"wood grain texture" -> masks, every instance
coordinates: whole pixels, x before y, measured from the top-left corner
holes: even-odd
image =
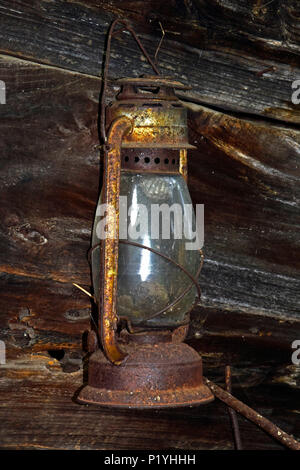
[[[1,148],[1,217],[2,221],[0,266],[3,272],[38,278],[51,279],[60,282],[89,282],[89,269],[86,256],[90,238],[90,234],[99,187],[99,158],[97,128],[97,118],[99,85],[97,80],[86,78],[45,67],[36,66],[27,62],[1,58],[0,63],[2,75],[8,84],[8,104],[1,107],[1,127],[2,131]]]
[[[89,287],[90,275],[87,254],[90,244],[90,233],[99,187],[99,152],[97,148],[97,107],[99,80],[15,59],[1,57],[0,65],[7,82],[11,84],[9,104],[1,108],[4,137],[1,142],[2,166],[0,256],[5,317],[18,317],[19,308],[32,309],[34,317],[38,316],[37,327],[49,328],[48,321],[59,332],[65,333],[64,322],[69,310],[90,308],[89,298],[78,292],[74,297],[73,281]],[[298,162],[300,132],[259,121],[244,120],[194,105],[190,110],[190,138],[199,150],[191,152],[189,185],[193,202],[205,204],[206,257],[201,279],[203,293],[202,304],[204,308],[241,309],[245,312],[282,319],[299,319],[299,241],[298,236],[299,214],[299,179]],[[39,292],[45,292],[45,300],[35,300]],[[15,296],[15,311],[11,302]]]
[[[198,146],[197,151],[191,152],[189,185],[193,201],[205,204],[205,233],[206,259],[201,276],[204,302],[216,302],[220,301],[233,307],[238,299],[239,306],[265,312],[265,314],[283,315],[287,317],[299,317],[299,264],[300,256],[299,233],[299,165],[300,131],[262,122],[242,119],[196,106],[192,106],[190,118],[190,133],[193,143]]]
[[[161,72],[187,82],[193,87],[193,91],[185,94],[185,99],[230,110],[269,117],[289,122],[299,123],[299,107],[291,102],[292,82],[299,78],[299,4],[294,0],[275,0],[264,4],[259,0],[254,2],[224,1],[180,1],[160,2],[156,0],[138,1],[104,1],[85,0],[78,2],[35,0],[29,4],[25,1],[1,0],[0,33],[0,52],[60,67],[90,75],[101,76],[104,43],[108,26],[115,17],[128,18],[133,21],[135,27],[153,56],[161,36],[160,21],[166,34],[159,56]],[[140,54],[132,39],[125,34],[115,40],[112,58],[111,73],[112,78],[128,75],[128,69],[133,76],[151,72],[148,65],[140,61]]]
[[[202,407],[168,411],[158,411],[108,410],[88,405],[77,405],[73,400],[82,382],[82,370],[66,373],[62,371],[58,362],[45,356],[32,355],[12,360],[7,365],[6,379],[0,378],[0,417],[1,421],[0,449],[77,449],[128,450],[135,449],[157,450],[166,449],[182,450],[201,449],[233,449],[232,439],[226,407],[217,401]],[[299,428],[293,415],[297,416],[297,396],[293,390],[285,388],[272,399],[272,405],[269,398],[270,390],[274,393],[275,387],[251,387],[247,390],[241,390],[235,377],[234,386],[235,393],[286,430],[297,435]],[[246,449],[258,449],[281,450],[281,446],[244,419],[239,417],[243,444]],[[289,404],[289,415],[283,414],[286,407],[285,399]],[[284,395],[285,400],[278,398]]]
[[[299,43],[298,4],[294,0],[269,2],[203,1],[174,2],[58,1],[25,2],[0,0],[0,79],[6,82],[7,104],[0,107],[0,290],[0,339],[6,342],[8,359],[6,366],[0,366],[0,448],[158,449],[227,449],[233,447],[226,408],[216,403],[203,408],[168,412],[116,412],[77,405],[70,400],[82,382],[82,335],[91,322],[91,300],[72,285],[75,281],[89,290],[91,282],[87,254],[90,244],[90,233],[99,190],[98,107],[104,39],[108,25],[115,16],[131,18],[152,55],[160,38],[159,20],[167,32],[159,56],[162,72],[190,83],[194,89],[183,99],[188,100],[190,141],[198,148],[189,155],[189,185],[193,203],[205,203],[205,263],[201,274],[202,302],[193,312],[189,341],[203,356],[206,376],[223,384],[224,365],[232,363],[234,373],[234,390],[238,397],[299,438],[299,367],[291,363],[291,343],[300,337],[299,304],[299,162],[300,148],[299,107],[290,104],[291,81],[299,77]],[[149,72],[148,66],[140,62],[139,52],[126,34],[115,40],[111,77]],[[281,448],[251,424],[241,419],[242,437],[246,448]]]

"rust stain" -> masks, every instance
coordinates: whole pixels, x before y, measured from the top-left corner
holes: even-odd
[[[107,204],[108,209],[107,214],[107,229],[106,238],[101,241],[101,262],[100,264],[103,268],[100,278],[102,279],[101,292],[101,299],[99,316],[100,320],[100,328],[102,343],[106,355],[111,362],[117,365],[121,363],[126,356],[120,349],[116,340],[117,317],[116,308],[117,282],[118,264],[119,220],[119,200],[120,184],[121,162],[121,143],[123,136],[130,132],[132,128],[132,121],[125,116],[117,118],[112,124],[108,136],[108,150],[105,156],[104,179],[104,192],[103,203]]]
[[[179,171],[187,183],[188,172],[187,167],[187,150],[185,149],[181,149],[180,152]]]
[[[160,77],[146,77],[148,78],[128,79],[123,79],[116,82],[122,86],[122,90],[112,105],[108,107],[106,113],[108,122],[111,122],[117,118],[125,115],[135,123],[132,132],[124,136],[122,143],[122,147],[157,148],[171,148],[176,149],[195,148],[188,142],[187,119],[187,113],[186,109],[175,95],[174,88],[185,89],[186,87],[178,82]]]

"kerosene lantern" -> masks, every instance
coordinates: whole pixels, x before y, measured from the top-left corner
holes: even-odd
[[[175,90],[188,88],[176,81],[159,76],[158,70],[127,21],[117,19],[112,23],[108,36],[104,71],[101,107],[101,133],[104,144],[104,174],[102,190],[97,208],[90,252],[94,292],[94,297],[98,306],[98,323],[95,330],[90,330],[88,336],[89,361],[88,384],[81,389],[77,399],[82,403],[124,408],[161,408],[200,405],[211,401],[216,397],[229,407],[236,449],[242,448],[235,410],[291,449],[300,450],[299,442],[231,394],[231,371],[228,365],[225,372],[226,391],[203,376],[201,356],[184,342],[191,312],[196,296],[200,297],[198,279],[203,261],[202,250],[190,249],[190,239],[194,236],[195,214],[189,209],[185,229],[181,234],[174,216],[165,234],[162,224],[152,222],[156,208],[176,208],[181,216],[186,206],[192,208],[187,182],[187,150],[194,147],[188,143],[186,110],[175,94]],[[115,100],[106,110],[106,119],[104,119],[104,107],[111,38],[125,29],[132,34],[157,76],[119,79],[116,83],[121,89]],[[122,25],[118,31],[113,31],[117,24]],[[162,218],[166,217],[166,212],[162,212]]]
[[[94,294],[99,310],[99,323],[97,331],[90,331],[88,343],[91,354],[88,367],[88,384],[81,391],[78,398],[79,402],[119,407],[140,408],[153,408],[187,406],[203,404],[213,400],[213,394],[203,381],[201,356],[183,341],[186,335],[190,312],[200,291],[197,283],[203,259],[201,251],[185,249],[195,225],[195,213],[185,221],[191,225],[178,237],[175,219],[170,218],[169,233],[167,237],[162,233],[162,226],[153,228],[153,215],[160,207],[176,207],[182,215],[186,206],[193,208],[187,185],[187,150],[194,147],[188,143],[186,110],[175,94],[175,89],[186,89],[184,85],[171,79],[158,76],[146,76],[141,78],[121,78],[114,83],[121,89],[114,102],[107,107],[105,123],[107,136],[104,166],[103,186],[96,213],[92,241],[91,260]]]

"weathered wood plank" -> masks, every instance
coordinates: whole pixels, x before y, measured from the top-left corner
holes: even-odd
[[[3,138],[1,142],[1,197],[0,264],[5,288],[11,298],[10,286],[18,285],[16,276],[20,276],[20,293],[26,290],[26,276],[35,296],[45,281],[46,296],[52,299],[51,289],[55,292],[56,284],[70,293],[72,281],[87,286],[91,283],[87,259],[92,221],[98,195],[99,162],[97,128],[97,112],[99,80],[15,59],[1,57],[0,68],[10,86],[8,103],[0,108],[2,120]],[[299,310],[299,241],[298,236],[299,214],[299,172],[298,168],[300,132],[258,121],[244,120],[194,105],[190,114],[191,137],[198,150],[191,153],[189,185],[194,203],[205,203],[206,260],[201,277],[203,296],[203,306],[231,309],[245,309],[250,312],[286,319],[297,318]],[[77,307],[68,304],[63,311]],[[39,311],[36,303],[33,310]]]
[[[27,62],[1,58],[0,69],[8,85],[8,93],[7,104],[0,108],[1,118],[1,204],[0,211],[2,226],[0,238],[1,258],[0,264],[2,272],[59,281],[90,283],[87,260],[87,252],[90,240],[90,234],[99,186],[99,152],[96,147],[98,143],[97,120],[99,81],[45,67],[36,66]]]
[[[298,6],[294,0],[269,2],[200,1],[196,2],[100,2],[91,1],[71,2],[54,1],[30,2],[1,0],[0,5],[0,51],[49,65],[42,66],[9,57],[0,57],[0,78],[7,84],[7,105],[1,106],[0,243],[1,290],[0,303],[0,338],[7,346],[7,364],[0,368],[0,448],[155,449],[232,449],[232,441],[226,409],[218,402],[201,409],[158,412],[112,411],[80,406],[71,401],[82,382],[82,332],[90,325],[90,300],[71,285],[73,281],[89,287],[90,277],[86,254],[89,247],[91,226],[98,192],[99,166],[97,120],[102,52],[108,24],[117,15],[132,18],[152,55],[160,36],[159,20],[167,32],[159,55],[162,71],[191,83],[195,89],[188,96],[189,100],[295,123],[299,123],[299,109],[291,104],[291,81],[299,76],[299,43]],[[190,110],[190,133],[198,149],[190,157],[190,187],[194,203],[205,203],[206,219],[206,260],[201,277],[202,303],[193,313],[189,341],[203,355],[206,375],[222,383],[225,364],[233,364],[235,393],[287,431],[299,437],[299,367],[291,364],[291,342],[300,337],[299,304],[299,131],[194,106]],[[137,50],[126,35],[116,41],[111,77],[149,70],[145,64],[141,66]],[[240,420],[244,447],[277,449],[281,447],[244,420]]]
[[[238,298],[239,307],[252,307],[262,311],[291,317],[299,315],[299,262],[300,258],[299,233],[299,154],[300,132],[259,121],[244,120],[193,105],[190,120],[190,130],[193,143],[199,148],[191,153],[189,185],[193,201],[205,204],[205,235],[206,259],[201,277],[204,302],[218,302],[218,297],[224,304],[234,306]]]
[[[82,371],[67,373],[62,372],[57,361],[45,356],[29,356],[7,364],[5,376],[2,371],[0,382],[0,449],[96,449],[113,450],[150,449],[154,450],[165,449],[185,450],[196,449],[231,449],[233,445],[231,432],[226,408],[218,401],[200,408],[165,411],[138,411],[128,410],[120,411],[104,409],[94,406],[76,404],[72,400],[82,383]],[[251,387],[242,391],[234,377],[234,387],[235,393],[286,430],[298,436],[300,431],[295,417],[298,411],[297,394],[292,390],[284,389],[284,398],[289,403],[290,413],[284,414],[286,403],[280,398],[283,394],[277,393],[274,399],[274,386],[272,390],[272,406],[269,397],[270,389],[266,387]],[[283,448],[253,425],[239,417],[243,444],[246,449],[266,449],[273,450]]]
[[[89,287],[90,277],[86,254],[90,243],[90,232],[98,193],[99,165],[97,126],[98,99],[100,79],[7,57],[0,57],[0,71],[8,86],[8,103],[0,108],[2,137],[0,144],[1,166],[1,200],[0,259],[1,273],[0,322],[1,338],[7,343],[8,361],[5,371],[1,366],[0,393],[1,448],[95,448],[102,449],[154,448],[232,448],[231,437],[226,411],[221,405],[200,409],[196,418],[194,411],[147,413],[102,411],[73,404],[70,399],[81,383],[81,337],[89,322],[90,301],[74,288],[72,281]],[[203,296],[201,307],[194,312],[190,341],[204,357],[206,375],[222,381],[224,365],[229,362],[234,365],[235,378],[246,391],[239,387],[240,397],[264,413],[284,429],[297,435],[299,368],[291,364],[291,342],[299,337],[299,242],[297,232],[299,224],[299,131],[257,120],[246,120],[194,105],[190,110],[189,126],[191,139],[198,149],[191,154],[189,185],[194,203],[205,203],[206,260],[201,277]],[[245,423],[241,427],[248,448],[280,448],[249,424]],[[53,348],[66,355],[57,362],[51,355]],[[49,350],[50,357],[37,355]],[[130,438],[126,433],[130,419]]]
[[[90,327],[92,306],[88,297],[83,294],[70,284],[50,281],[25,278],[9,275],[5,280],[3,275],[1,281],[0,312],[0,339],[5,341],[7,349],[19,355],[24,351],[33,351],[38,352],[47,350],[58,349],[66,351],[80,351],[82,347],[83,333]],[[224,365],[228,362],[238,367],[248,366],[250,357],[253,364],[276,364],[280,367],[291,362],[291,345],[294,340],[300,337],[300,319],[287,320],[258,313],[254,310],[238,307],[234,308],[222,303],[213,307],[203,302],[192,314],[192,322],[189,337],[192,344],[198,351],[215,361],[218,366]]]
[[[64,349],[80,349],[82,345],[82,338],[84,331],[90,327],[91,317],[91,305],[89,298],[69,283],[62,283],[10,275],[4,279],[2,275],[2,290],[0,300],[1,315],[0,320],[0,338],[5,341],[7,348],[12,348],[18,351],[24,350],[35,350],[35,351],[59,348]]]
[[[265,116],[285,121],[299,123],[299,107],[291,102],[292,82],[299,77],[299,27],[298,23],[299,7],[295,0],[270,2],[264,6],[261,2],[216,1],[184,2],[173,1],[164,3],[153,0],[144,2],[118,1],[87,1],[77,2],[51,1],[31,2],[2,0],[0,6],[1,10],[0,25],[0,52],[9,54],[65,68],[86,74],[100,76],[101,72],[103,51],[108,25],[117,16],[132,19],[147,48],[154,55],[161,33],[159,22],[163,25],[166,35],[159,57],[161,72],[189,82],[194,90],[186,94],[186,99],[231,110]],[[129,69],[133,75],[149,72],[149,67],[140,61],[140,55],[134,43],[126,34],[115,41],[111,73],[112,78],[128,74]]]

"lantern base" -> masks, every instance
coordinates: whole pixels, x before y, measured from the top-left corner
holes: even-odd
[[[146,344],[135,346],[120,366],[113,365],[107,360],[102,351],[98,350],[91,355],[89,362],[89,374],[88,385],[81,390],[77,399],[79,403],[94,404],[110,407],[144,409],[150,408],[154,409],[163,408],[188,407],[209,403],[214,399],[212,392],[203,382],[202,369],[202,361],[198,353],[186,344],[182,343],[160,343],[158,344]]]

